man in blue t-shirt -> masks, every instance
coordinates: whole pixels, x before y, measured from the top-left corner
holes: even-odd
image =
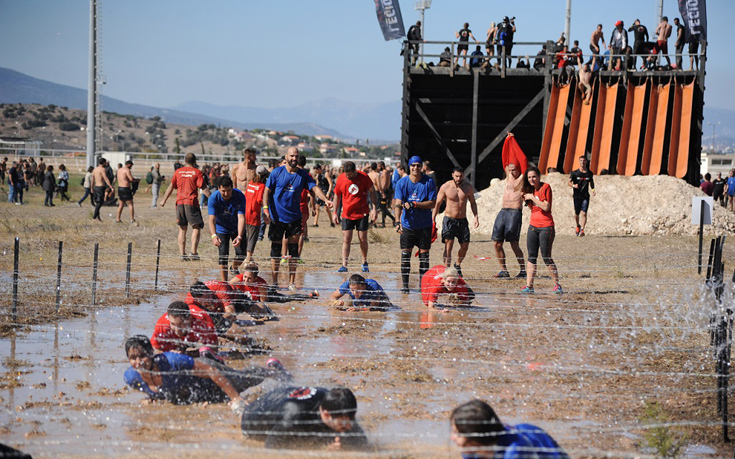
[[[380,285],[374,279],[365,279],[362,275],[354,274],[337,289],[333,292],[331,296],[334,301],[334,305],[339,309],[343,309],[349,311],[368,310],[375,311],[385,310],[391,306],[390,300]],[[345,295],[349,295],[349,301],[340,300]]]
[[[452,441],[461,448],[463,459],[522,459],[569,459],[568,455],[551,436],[539,427],[529,424],[520,424],[513,426],[502,424],[495,412],[488,404],[480,400],[473,400],[458,407],[453,411],[450,420]]]
[[[223,176],[218,179],[218,189],[210,197],[208,201],[209,227],[213,244],[219,249],[219,262],[222,282],[227,282],[228,278],[227,266],[228,262],[230,240],[235,249],[236,254],[233,259],[231,269],[234,276],[238,274],[237,267],[245,258],[246,254],[242,239],[245,229],[245,206],[246,200],[244,194],[239,190],[234,188],[232,180],[229,176]]]
[[[333,209],[333,204],[316,184],[315,180],[304,170],[298,167],[299,152],[297,148],[291,146],[286,155],[286,164],[273,170],[267,180],[263,195],[263,211],[265,224],[269,224],[269,238],[271,242],[271,261],[272,283],[274,287],[278,287],[278,274],[281,255],[282,240],[287,237],[287,246],[289,258],[289,288],[293,283],[295,277],[297,260],[299,256],[298,242],[299,236],[302,232],[302,216],[300,208],[301,193],[305,189],[311,191],[326,204],[329,209]]]
[[[422,173],[423,162],[419,156],[412,156],[408,162],[410,173],[399,180],[396,184],[394,198],[396,217],[400,222],[397,227],[397,232],[401,234],[400,239],[401,255],[402,293],[409,293],[409,282],[411,253],[414,246],[418,246],[420,263],[419,270],[421,278],[429,268],[429,252],[432,241],[432,210],[436,203],[437,193],[434,181]]]
[[[725,187],[725,192],[727,195],[726,200],[727,198],[727,208],[732,211],[734,210],[735,192],[735,169],[732,169],[729,174]]]

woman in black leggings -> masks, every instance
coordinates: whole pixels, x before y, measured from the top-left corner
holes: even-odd
[[[555,235],[554,222],[551,212],[552,204],[552,191],[549,185],[540,181],[540,172],[535,166],[529,166],[524,175],[524,198],[527,205],[531,210],[530,224],[527,235],[527,250],[528,254],[527,271],[527,285],[520,292],[525,293],[534,293],[534,280],[537,268],[537,259],[539,250],[554,282],[553,292],[561,295],[562,291],[559,281],[557,268],[552,258],[552,248]]]

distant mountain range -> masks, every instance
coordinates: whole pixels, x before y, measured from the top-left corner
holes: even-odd
[[[129,103],[102,95],[102,110],[122,114],[146,117],[160,116],[165,122],[188,125],[213,124],[242,129],[264,128],[282,131],[291,131],[304,135],[329,135],[345,140],[370,139],[373,144],[394,142],[400,135],[400,101],[382,104],[355,104],[333,99],[327,99],[290,108],[271,109],[239,106],[222,107],[202,102],[187,102],[173,108],[161,108]],[[59,84],[35,78],[7,68],[0,68],[0,103],[34,103],[46,105],[53,104],[66,107],[87,110],[87,90]]]

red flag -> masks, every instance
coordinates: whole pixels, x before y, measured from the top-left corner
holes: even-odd
[[[509,133],[505,140],[502,150],[502,158],[503,168],[506,168],[508,164],[513,163],[519,168],[522,175],[528,167],[528,162],[526,156],[515,139],[513,133]]]

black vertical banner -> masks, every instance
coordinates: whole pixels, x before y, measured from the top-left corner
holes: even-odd
[[[691,35],[699,35],[701,41],[707,41],[707,27],[706,4],[706,0],[678,0],[679,10],[684,23],[687,27],[688,31]]]
[[[384,38],[386,41],[405,38],[405,32],[399,4],[399,0],[374,0],[375,2],[377,16]]]

